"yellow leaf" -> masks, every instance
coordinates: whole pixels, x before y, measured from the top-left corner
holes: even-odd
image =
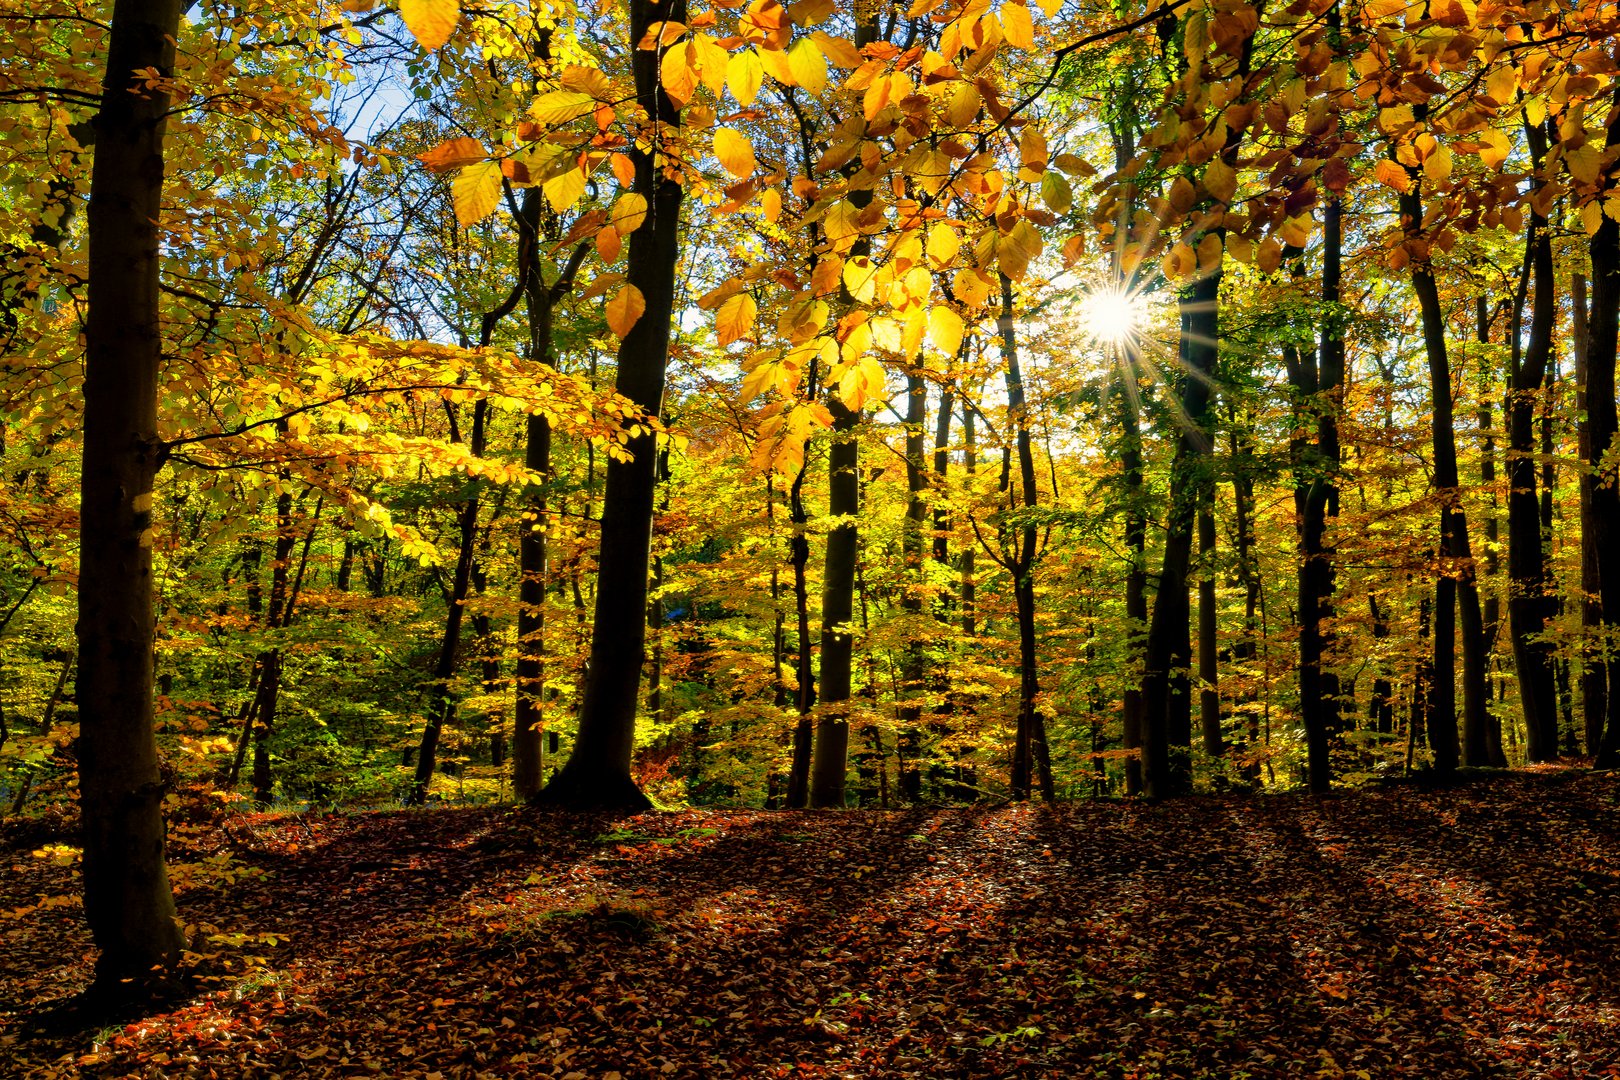
[[[1571,176],[1581,183],[1592,184],[1597,182],[1602,163],[1603,151],[1598,147],[1589,143],[1577,149],[1564,151],[1563,158],[1565,166]]]
[[[626,283],[606,305],[606,319],[609,329],[617,336],[622,339],[628,335],[645,311],[645,300],[642,293],[635,285]]]
[[[1048,148],[1046,140],[1040,131],[1033,126],[1026,126],[1020,140],[1020,158],[1023,169],[1032,175],[1020,178],[1031,180],[1037,179],[1046,168],[1048,159]]]
[[[938,350],[947,355],[956,355],[961,345],[964,333],[964,323],[960,315],[948,307],[937,305],[931,308],[928,318],[928,336]]]
[[[753,174],[758,167],[753,148],[748,138],[740,132],[731,128],[717,128],[713,137],[713,147],[717,160],[727,172],[736,177],[745,177]]]
[[[793,44],[788,53],[788,63],[796,82],[813,96],[819,95],[827,84],[827,61],[819,46],[809,38],[802,38]]]
[[[1045,14],[1049,17],[1055,16],[1062,6],[1063,0],[1038,0],[1039,5]]]
[[[929,231],[927,241],[928,258],[934,269],[944,269],[954,260],[960,249],[961,243],[959,234],[954,227],[944,222],[937,222]]]
[[[1489,129],[1481,134],[1481,146],[1478,152],[1482,162],[1490,169],[1497,169],[1504,163],[1511,150],[1511,143],[1505,134],[1499,130]]]
[[[761,194],[759,202],[762,214],[766,222],[773,224],[778,220],[782,207],[782,201],[780,193],[774,188],[768,188]]]
[[[586,176],[583,169],[574,168],[545,181],[542,186],[547,199],[555,211],[560,213],[570,208],[586,190]]]
[[[979,306],[988,297],[990,290],[990,282],[982,272],[972,268],[963,268],[954,275],[952,283],[952,292],[958,301],[968,306]]]
[[[1237,178],[1235,170],[1219,156],[1210,161],[1206,167],[1203,179],[1203,186],[1208,193],[1222,203],[1230,203],[1236,190]]]
[[[557,127],[594,111],[597,102],[587,93],[565,90],[554,90],[540,96],[530,106],[529,113],[537,122],[548,127]]]
[[[1000,10],[1000,21],[1005,41],[1012,47],[1027,51],[1034,49],[1034,34],[1031,16],[1027,7],[1022,3],[1006,3]]]
[[[1500,106],[1511,103],[1518,84],[1517,70],[1508,62],[1503,62],[1492,71],[1486,82],[1486,93]]]
[[[918,148],[907,171],[914,177],[919,185],[930,195],[937,194],[943,187],[952,174],[955,164],[952,158],[942,151],[925,145]]]
[[[1452,172],[1453,158],[1451,150],[1443,144],[1435,148],[1423,162],[1422,168],[1425,176],[1433,185],[1442,186],[1448,182]]]
[[[719,344],[724,346],[741,339],[751,336],[757,313],[757,306],[751,295],[745,292],[731,297],[719,309],[716,316],[716,327]]]
[[[645,197],[636,193],[625,193],[616,200],[610,212],[610,220],[617,233],[622,236],[627,235],[639,228],[646,217],[648,204]]]
[[[833,65],[845,69],[851,69],[861,66],[862,56],[847,39],[834,36],[818,29],[810,35],[822,52]]]
[[[798,81],[790,65],[787,53],[780,49],[768,49],[756,46],[755,54],[764,72],[785,86],[797,86]]]
[[[431,52],[445,44],[453,34],[460,17],[459,0],[400,0],[399,7],[400,15],[413,36],[424,49]]]
[[[744,49],[732,55],[728,61],[726,71],[726,85],[739,105],[746,107],[751,106],[755,100],[762,83],[764,72],[763,66],[757,53],[750,49]]]
[[[1066,177],[1056,170],[1049,170],[1041,177],[1041,187],[1042,199],[1049,210],[1056,214],[1065,214],[1072,207],[1072,189]]]
[[[432,173],[443,173],[459,167],[482,161],[488,156],[486,150],[478,140],[466,137],[459,137],[443,141],[428,151],[417,156]]]
[[[616,261],[622,249],[622,241],[621,234],[610,225],[604,227],[597,232],[595,242],[598,254],[604,264],[610,264]]]
[[[982,103],[982,95],[973,83],[963,83],[957,88],[945,110],[944,118],[951,128],[960,129],[965,128],[972,124]]]
[[[869,303],[874,299],[877,268],[867,256],[858,256],[850,259],[844,264],[842,271],[842,280],[851,297],[857,302],[864,304]]]
[[[1191,248],[1184,242],[1177,241],[1167,252],[1161,264],[1161,272],[1166,279],[1172,282],[1178,282],[1188,277],[1196,265],[1196,256]]]
[[[890,90],[890,80],[882,78],[875,78],[868,86],[863,96],[863,116],[869,121],[874,120],[889,102]]]
[[[685,23],[669,20],[660,20],[650,24],[637,46],[639,50],[652,51],[672,44],[688,31]]]
[[[1588,203],[1582,207],[1581,212],[1583,226],[1589,236],[1596,234],[1602,224],[1604,216],[1601,205],[1595,201]]]
[[[698,83],[698,74],[694,66],[694,49],[690,43],[681,43],[667,50],[660,61],[660,69],[662,88],[667,97],[678,106],[682,106],[691,100]]]
[[[452,201],[458,222],[464,227],[473,225],[494,211],[500,202],[502,174],[498,163],[485,161],[462,167],[451,182]]]
[[[859,231],[855,218],[858,210],[847,200],[839,200],[828,209],[822,220],[824,232],[828,239],[835,242],[851,240]],[[849,245],[844,244],[841,249]]]
[[[997,246],[997,257],[999,268],[1009,278],[1016,281],[1022,279],[1031,260],[1040,254],[1043,246],[1040,234],[1028,220],[1020,220],[1009,234],[1001,239]]]
[[[696,34],[692,43],[698,60],[697,64],[702,82],[718,100],[724,91],[729,63],[728,52],[709,34]]]
[[[566,67],[558,80],[564,89],[584,93],[601,102],[609,102],[613,100],[614,94],[612,83],[600,69],[575,64]]]
[[[712,310],[718,307],[726,300],[740,292],[744,286],[741,278],[730,278],[698,299],[697,306],[703,310]]]
[[[1307,213],[1292,218],[1286,219],[1281,226],[1278,233],[1283,243],[1291,247],[1303,248],[1307,245],[1313,228],[1312,217]]]

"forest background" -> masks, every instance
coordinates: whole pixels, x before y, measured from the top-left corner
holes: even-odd
[[[1182,1],[1149,7],[1063,3],[776,4],[321,4],[306,10],[128,1],[0,12],[3,488],[0,492],[0,777],[13,815],[84,801],[88,888],[118,836],[151,835],[183,800],[317,806],[527,799],[574,807],[700,804],[781,807],[1305,787],[1581,757],[1620,759],[1613,622],[1620,621],[1620,495],[1615,486],[1615,354],[1620,295],[1620,132],[1612,5]]]

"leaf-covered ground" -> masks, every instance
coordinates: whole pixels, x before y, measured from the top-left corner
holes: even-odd
[[[1,836],[0,1074],[11,1076],[761,1077],[1620,1076],[1620,781],[1575,773],[1501,778],[1445,790],[1402,788],[1334,798],[1204,798],[1162,806],[1097,803],[1063,807],[832,813],[690,812],[614,821],[488,809],[238,819],[177,836],[181,909],[210,957],[200,994],[144,1022],[46,1035],[31,1020],[81,987],[90,965],[78,909],[58,899],[77,887],[67,860],[36,856],[38,837]]]

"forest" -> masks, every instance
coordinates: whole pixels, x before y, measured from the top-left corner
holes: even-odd
[[[26,1075],[773,1076],[1591,1076],[1615,1067],[1620,991],[1600,942],[1620,928],[1620,418],[1620,7],[1595,0],[591,0],[0,0],[0,860],[0,927],[16,973],[0,998],[0,1053]],[[500,984],[540,999],[487,1006]]]

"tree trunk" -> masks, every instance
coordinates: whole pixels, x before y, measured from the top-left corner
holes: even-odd
[[[1583,717],[1584,749],[1588,755],[1597,755],[1602,740],[1606,712],[1607,683],[1602,654],[1602,619],[1600,602],[1599,557],[1593,508],[1596,482],[1594,470],[1585,464],[1594,460],[1588,400],[1588,309],[1586,277],[1576,272],[1571,281],[1573,318],[1572,337],[1575,365],[1578,454],[1583,465],[1579,477],[1581,565],[1581,664],[1580,681]]]
[[[1005,567],[1013,579],[1020,648],[1020,696],[1011,779],[1013,796],[1026,799],[1033,784],[1037,784],[1045,801],[1055,800],[1045,719],[1036,706],[1040,692],[1035,613],[1034,572],[1038,559],[1036,526],[1027,512],[1039,505],[1027,400],[1017,348],[1012,281],[1004,274],[1000,275],[1002,307],[998,321],[1010,420],[1014,423],[1019,482],[1018,500],[1009,499],[1009,505],[1021,505],[1026,512],[1015,539],[1009,544],[1004,536],[1013,530],[1003,528],[1000,543]]]
[[[1559,754],[1552,642],[1543,639],[1550,610],[1537,483],[1535,416],[1537,397],[1545,380],[1552,346],[1555,309],[1552,247],[1546,219],[1532,212],[1524,256],[1534,280],[1529,340],[1520,364],[1517,325],[1510,341],[1509,395],[1507,404],[1508,566],[1510,585],[1508,608],[1509,629],[1527,734],[1527,755],[1532,762],[1554,761]],[[1470,743],[1466,747],[1469,765],[1487,764],[1487,755]],[[1533,146],[1545,139],[1537,139],[1538,129],[1530,128]]]
[[[1254,452],[1251,434],[1246,430],[1241,437],[1236,429],[1237,419],[1231,432],[1232,475],[1237,574],[1245,594],[1243,636],[1233,647],[1232,656],[1242,665],[1250,665],[1257,659],[1260,628],[1259,613],[1262,601],[1260,568],[1254,553],[1254,479],[1251,471]],[[1245,690],[1240,701],[1245,707],[1245,750],[1252,755],[1260,743],[1259,715],[1253,707],[1256,696],[1252,690]],[[1242,775],[1251,788],[1260,782],[1259,763],[1251,757],[1243,763]]]
[[[162,806],[166,786],[159,770],[154,731],[153,486],[163,450],[157,431],[157,398],[161,364],[160,263],[164,130],[170,99],[161,89],[132,92],[138,70],[172,71],[181,15],[178,0],[116,0],[112,16],[88,211],[89,308],[86,326],[78,630],[79,765],[85,913],[97,948],[96,987],[112,991],[127,979],[137,996],[153,970],[173,969],[184,943],[166,871]]]
[[[819,700],[828,709],[817,722],[810,775],[809,800],[813,807],[843,807],[845,800],[845,779],[850,731],[844,704],[850,697],[853,648],[853,602],[859,539],[856,521],[859,505],[857,428],[859,417],[834,393],[828,401],[834,418],[832,446],[829,451],[829,515],[838,521],[827,535],[823,585]]]
[[[808,513],[803,496],[803,484],[807,473],[802,463],[789,489],[789,509],[791,532],[789,544],[790,563],[792,568],[797,644],[795,659],[797,720],[794,727],[792,754],[785,804],[789,809],[802,809],[808,805],[814,729],[810,712],[813,707],[815,691],[813,659],[811,652],[807,571],[809,548],[807,532]]]
[[[904,569],[901,603],[902,610],[912,617],[901,672],[901,728],[897,745],[899,798],[913,802],[921,798],[921,733],[918,725],[922,709],[920,698],[925,690],[926,662],[921,615],[926,584],[923,535],[927,509],[924,496],[927,485],[924,456],[927,386],[919,372],[913,371],[907,375],[907,411],[904,443],[908,499],[902,537]]]
[[[1200,574],[1199,587],[1198,652],[1200,691],[1200,727],[1204,750],[1213,762],[1225,754],[1218,680],[1217,629],[1215,560],[1216,556],[1216,525],[1213,510],[1214,485],[1212,480],[1198,516]]]
[[[429,713],[420,742],[413,783],[405,799],[406,805],[422,805],[426,800],[436,763],[436,755],[443,727],[455,717],[456,701],[453,683],[467,601],[470,592],[476,554],[476,530],[481,501],[478,494],[477,481],[469,475],[464,482],[473,489],[466,495],[457,512],[457,559],[447,595],[445,625],[431,685]],[[470,453],[475,457],[483,457],[488,408],[486,399],[475,401],[470,436]]]
[[[1198,494],[1208,467],[1211,381],[1217,356],[1219,328],[1218,304],[1221,272],[1219,268],[1203,274],[1181,292],[1182,309],[1180,415],[1184,417],[1172,465],[1166,539],[1157,593],[1146,639],[1143,687],[1144,794],[1151,799],[1179,795],[1191,789],[1190,747],[1182,730],[1190,713],[1189,687],[1185,672],[1189,609],[1187,590]]]
[[[1587,411],[1591,440],[1588,464],[1595,478],[1592,500],[1593,541],[1597,552],[1600,607],[1605,630],[1612,636],[1620,619],[1620,488],[1613,467],[1603,468],[1603,461],[1616,434],[1615,374],[1617,339],[1620,335],[1620,222],[1606,215],[1589,243],[1592,295],[1587,334]],[[1595,762],[1597,768],[1620,768],[1620,693],[1607,694],[1606,724]],[[1620,686],[1620,650],[1609,654],[1606,683],[1609,688]],[[1620,113],[1611,115],[1606,138],[1606,147],[1620,146]]]
[[[1412,284],[1421,308],[1425,350],[1429,364],[1433,407],[1433,485],[1440,497],[1441,577],[1437,580],[1434,619],[1434,665],[1427,719],[1435,770],[1443,775],[1455,770],[1460,756],[1455,713],[1453,620],[1460,622],[1463,657],[1464,735],[1483,763],[1488,700],[1482,619],[1466,520],[1460,504],[1450,371],[1445,322],[1434,274],[1426,258],[1412,260]],[[1422,198],[1414,175],[1411,191],[1401,196],[1402,224],[1410,238],[1421,235]]]
[[[546,722],[546,625],[545,592],[549,574],[549,485],[551,480],[552,432],[548,416],[537,412],[526,418],[524,464],[539,480],[527,494],[527,508],[519,539],[519,605],[517,619],[518,648],[512,755],[514,797],[523,802],[533,799],[542,788],[544,759],[543,738]],[[576,247],[554,283],[547,285],[536,268],[530,271],[524,284],[529,323],[529,355],[532,360],[554,370],[553,332],[555,304],[572,290],[576,274],[590,248],[583,244]],[[525,195],[518,217],[519,229],[529,229],[534,244],[538,245],[541,207],[539,198],[531,188]]]
[[[1120,454],[1126,501],[1125,532],[1128,565],[1125,582],[1125,602],[1128,673],[1122,696],[1122,737],[1124,748],[1132,753],[1125,759],[1125,793],[1130,796],[1141,795],[1143,790],[1142,730],[1143,726],[1143,698],[1140,668],[1145,634],[1148,628],[1146,549],[1147,513],[1139,413],[1139,394],[1134,385],[1121,395],[1120,408],[1123,440]],[[1122,380],[1137,379],[1137,359],[1134,348],[1126,352]]]
[[[253,725],[253,762],[252,779],[255,802],[262,807],[273,803],[273,777],[270,764],[269,741],[273,733],[279,698],[281,667],[280,647],[276,646],[265,652],[258,697],[259,706]],[[284,625],[288,609],[291,566],[290,562],[295,540],[292,528],[293,495],[288,488],[291,482],[289,471],[282,469],[279,477],[283,487],[276,498],[276,539],[271,570],[272,576],[266,627],[273,633]],[[286,424],[277,424],[278,437],[286,434]]]
[[[569,761],[537,798],[544,804],[570,809],[644,810],[652,805],[630,776],[641,669],[645,660],[645,615],[657,455],[656,437],[647,432],[628,441],[629,460],[610,460],[606,468],[594,625],[578,733]],[[648,218],[630,236],[626,278],[643,296],[646,310],[620,344],[615,388],[652,418],[661,417],[679,249],[678,229],[683,190],[679,182],[665,174],[648,151],[633,146],[627,150],[635,166],[635,190],[648,199]],[[679,126],[680,112],[659,87],[659,65],[664,49],[643,50],[634,48],[654,22],[686,20],[686,0],[660,5],[647,0],[630,0],[630,36],[638,104],[664,127]]]

